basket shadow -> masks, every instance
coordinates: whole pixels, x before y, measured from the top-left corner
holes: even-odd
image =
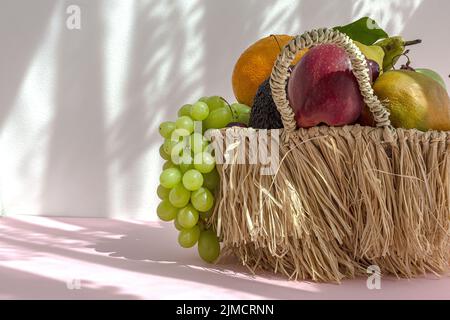
[[[289,282],[284,278],[258,272],[258,276],[252,275],[243,267],[228,259],[216,265],[207,264],[200,259],[195,249],[183,249],[177,245],[176,236],[177,231],[169,224],[103,219],[63,218],[35,218],[21,219],[4,218],[1,230],[0,241],[2,247],[7,248],[2,260],[9,261],[16,260],[27,264],[49,257],[58,257],[57,261],[70,269],[78,267],[69,264],[71,260],[79,261],[80,265],[91,264],[125,272],[131,272],[144,276],[154,276],[192,282],[210,286],[232,291],[238,294],[248,294],[270,299],[312,299],[319,291],[306,284]],[[118,291],[92,285],[92,297],[102,293],[102,298],[116,298]],[[45,288],[46,279],[31,281],[31,288],[38,287]],[[4,289],[3,295],[19,295],[19,292]],[[17,255],[24,249],[26,256]],[[39,270],[31,274],[41,276]],[[49,279],[51,288],[54,279]],[[17,282],[12,280],[8,283],[12,285]],[[29,286],[24,284],[23,289]],[[36,286],[32,286],[37,281]]]
[[[234,258],[226,258],[213,265],[204,262],[199,258],[195,248],[186,250],[178,246],[176,240],[176,232],[171,225],[165,225],[161,228],[149,227],[134,228],[116,239],[101,239],[91,246],[95,251],[108,254],[109,257],[120,258],[128,260],[145,262],[140,269],[144,273],[206,284],[262,296],[267,298],[282,299],[300,299],[308,297],[315,293],[294,288],[257,281],[261,278],[250,273],[248,269],[238,264]],[[258,273],[268,280],[287,280],[270,273]]]
[[[80,284],[80,289],[73,288],[71,289],[68,283],[49,278],[45,276],[33,273],[2,266],[0,266],[0,273],[2,276],[0,292],[0,299],[6,299],[10,300],[15,299],[68,299],[72,300],[83,299],[103,299],[106,297],[109,299],[138,299],[138,296],[133,295],[120,292],[120,288],[112,286],[97,286],[91,282],[83,280]]]
[[[175,292],[168,291],[161,295],[154,291],[153,282],[155,278],[164,278],[187,283],[184,287],[196,289],[196,284],[206,285],[211,299],[222,297],[217,295],[221,289],[240,297],[248,295],[254,298],[283,299],[384,299],[388,298],[433,299],[448,298],[448,288],[450,278],[439,278],[427,276],[413,281],[396,279],[391,277],[383,278],[382,290],[367,290],[365,278],[344,281],[342,285],[301,281],[291,281],[271,273],[258,271],[258,275],[253,275],[233,260],[220,261],[217,265],[206,264],[199,258],[195,249],[181,249],[176,242],[176,231],[171,224],[166,224],[106,219],[21,217],[19,218],[4,217],[0,226],[0,281],[3,285],[0,291],[0,298],[41,298],[57,296],[63,298],[140,299],[148,296],[155,298],[170,296]],[[122,277],[131,276],[130,278],[149,285],[140,294],[127,284],[121,282]],[[81,275],[83,291],[68,290],[65,281],[77,274]],[[86,266],[92,271],[86,278],[81,274]],[[195,294],[190,294],[188,299],[196,299]],[[55,263],[60,266],[55,269]]]

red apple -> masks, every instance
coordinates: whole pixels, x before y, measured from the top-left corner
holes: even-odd
[[[335,45],[330,44],[317,46],[309,50],[295,67],[292,72],[288,84],[288,96],[289,102],[294,111],[297,126],[307,128],[323,124],[331,126],[341,126],[354,123],[360,115],[364,104],[363,98],[360,93],[357,81],[352,72],[352,68],[350,59],[344,50]]]

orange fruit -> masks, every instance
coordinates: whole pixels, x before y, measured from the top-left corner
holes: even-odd
[[[275,62],[282,49],[293,37],[288,35],[272,35],[257,41],[244,51],[239,58],[234,68],[232,78],[232,85],[235,96],[238,102],[251,106],[253,105],[253,100],[259,87],[270,75]],[[296,64],[306,52],[307,49],[300,51],[292,64]]]

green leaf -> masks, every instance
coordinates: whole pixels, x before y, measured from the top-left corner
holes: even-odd
[[[373,45],[377,41],[381,39],[388,38],[389,36],[384,30],[380,28],[378,24],[372,19],[368,17],[364,17],[348,25],[335,27],[334,29],[344,33],[352,39],[366,45]]]

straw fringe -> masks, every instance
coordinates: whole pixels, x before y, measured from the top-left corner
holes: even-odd
[[[341,128],[320,127],[309,129],[300,129],[280,139],[280,165],[275,176],[265,176],[260,174],[261,165],[235,164],[219,165],[221,185],[213,215],[210,222],[217,230],[222,240],[224,252],[235,255],[252,270],[260,268],[283,274],[293,279],[311,279],[317,281],[338,281],[366,273],[367,266],[378,265],[382,272],[410,278],[430,271],[437,274],[447,271],[450,255],[450,134],[445,132],[421,132],[414,130],[397,129],[389,144],[385,142],[390,129],[348,126]],[[238,135],[240,128],[232,128],[227,131]],[[248,139],[240,143],[249,144]]]

